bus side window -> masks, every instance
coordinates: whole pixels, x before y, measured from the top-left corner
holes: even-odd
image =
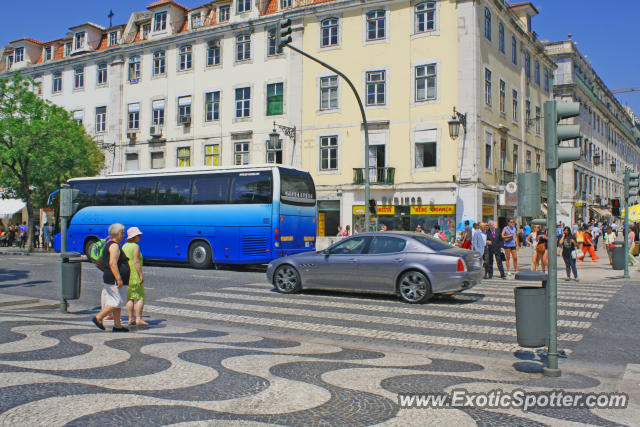
[[[198,176],[194,178],[193,195],[193,204],[226,204],[228,201],[229,185],[230,179],[229,175],[218,174],[211,176]]]
[[[133,179],[128,182],[125,193],[125,205],[156,205],[156,195],[157,179]]]
[[[96,186],[95,182],[75,182],[71,184],[73,188],[79,190],[79,193],[76,199],[79,205],[78,210],[95,204],[95,194]]]
[[[191,187],[191,178],[186,178],[164,177],[159,179],[157,195],[157,205],[184,205],[190,203]]]
[[[254,175],[240,175],[235,177],[233,182],[231,198],[231,203],[236,204],[266,204],[272,202],[272,186],[271,173],[266,174]]]
[[[96,205],[101,206],[114,206],[123,205],[125,181],[123,180],[108,180],[98,184],[96,192]]]

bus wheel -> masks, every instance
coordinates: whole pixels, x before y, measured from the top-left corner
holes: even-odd
[[[204,269],[208,268],[211,264],[212,258],[212,253],[210,246],[206,242],[200,241],[196,241],[190,245],[189,250],[189,255],[188,259],[192,267],[199,269]]]
[[[84,246],[84,253],[87,257],[91,258],[90,257],[91,250],[93,246],[97,241],[97,240],[93,238],[90,238],[86,240]]]
[[[292,265],[284,264],[277,268],[274,274],[273,282],[278,292],[289,294],[299,292],[301,288],[301,281],[299,273]]]

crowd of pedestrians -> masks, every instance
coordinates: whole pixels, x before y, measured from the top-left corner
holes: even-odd
[[[5,226],[0,225],[0,247],[13,247],[24,248],[26,247],[29,231],[26,222],[15,225],[10,223]],[[32,232],[32,240],[34,248],[42,248],[46,251],[53,247],[53,228],[50,224],[45,223],[41,230],[38,224],[34,225]]]

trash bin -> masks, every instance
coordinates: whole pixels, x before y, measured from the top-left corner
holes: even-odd
[[[615,241],[611,250],[612,262],[612,266],[613,270],[625,270],[625,262],[627,262],[626,255],[624,252],[624,241]]]
[[[60,254],[62,259],[61,268],[61,281],[62,279],[61,288],[62,298],[63,300],[80,299],[81,289],[81,254],[74,252],[64,252]]]
[[[542,347],[548,344],[548,330],[547,326],[548,312],[548,308],[546,288],[547,275],[540,272],[524,271],[516,274],[516,280],[529,281],[540,281],[544,285],[540,287],[534,286],[514,287],[516,318],[517,343],[522,347],[529,348]]]

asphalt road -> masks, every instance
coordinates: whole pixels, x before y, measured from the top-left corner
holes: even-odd
[[[206,325],[243,328],[260,333],[281,333],[418,349],[528,359],[539,359],[540,352],[519,348],[516,342],[513,288],[521,284],[514,281],[489,280],[461,295],[437,299],[423,305],[409,305],[389,296],[346,294],[327,292],[305,292],[299,295],[283,295],[276,293],[266,281],[264,271],[259,268],[246,268],[195,270],[186,265],[145,265],[145,284],[147,289],[146,314],[149,320],[167,322],[188,322]],[[588,283],[588,277],[579,283],[559,281],[559,348],[565,350],[567,358],[561,360],[561,364],[571,361],[622,368],[628,363],[640,363],[640,339],[636,331],[640,318],[637,308],[640,304],[639,285],[617,281],[602,283]],[[0,256],[0,293],[55,300],[59,298],[59,266],[57,256]],[[82,266],[82,294],[79,300],[70,301],[70,311],[99,309],[101,286],[101,273],[94,265],[84,262]]]

